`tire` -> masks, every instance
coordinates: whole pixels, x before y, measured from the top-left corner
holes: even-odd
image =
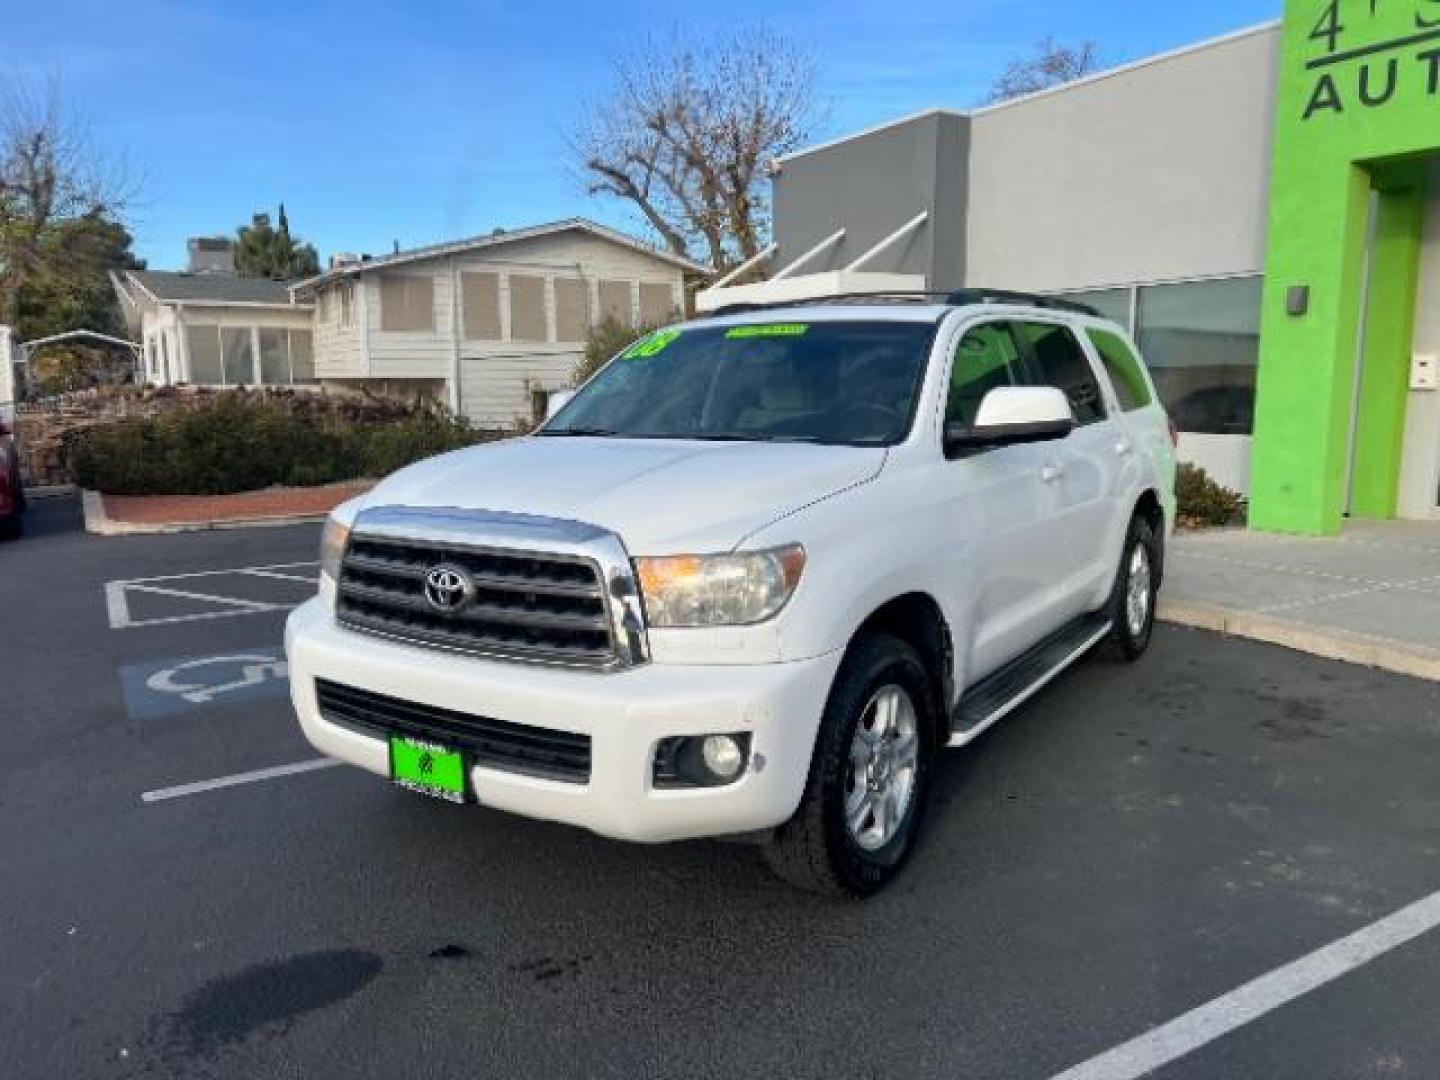
[[[913,850],[924,811],[935,750],[936,725],[933,692],[922,659],[910,645],[889,635],[873,634],[861,637],[851,648],[838,673],[824,711],[802,799],[794,816],[770,835],[764,847],[767,862],[778,876],[801,889],[833,897],[856,898],[874,895],[899,873]],[[860,823],[854,829],[847,820],[847,803]],[[873,782],[856,787],[855,780],[863,771]],[[878,756],[873,748],[879,744],[889,747]],[[913,738],[913,755],[906,750]]]
[[[1130,523],[1108,609],[1113,625],[1109,640],[1110,652],[1120,659],[1132,662],[1139,659],[1148,650],[1153,634],[1156,608],[1163,565],[1163,552],[1152,525],[1143,517],[1137,514]]]

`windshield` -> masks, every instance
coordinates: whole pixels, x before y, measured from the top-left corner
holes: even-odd
[[[770,324],[660,331],[637,342],[608,365],[539,434],[543,436],[594,435],[643,438],[810,442],[841,445],[886,446],[902,440],[910,427],[920,383],[937,325],[929,322],[857,321],[804,324]]]

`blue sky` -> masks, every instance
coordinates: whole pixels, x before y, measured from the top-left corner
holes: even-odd
[[[127,160],[144,193],[132,217],[138,252],[156,269],[181,266],[185,236],[228,231],[284,199],[294,230],[317,244],[323,256],[338,250],[377,253],[491,230],[583,214],[641,234],[640,226],[622,205],[590,199],[565,164],[564,132],[607,84],[611,55],[654,35],[725,33],[733,25],[764,21],[814,54],[826,114],[815,141],[932,106],[966,107],[975,103],[1005,64],[1048,33],[1063,41],[1096,40],[1110,62],[1125,62],[1277,17],[1280,0],[1207,0],[1205,4],[1055,0],[886,0],[885,4],[824,0],[729,0],[724,6],[583,0],[374,2],[143,0],[59,0],[21,5],[7,2],[0,39],[0,72],[61,79],[67,104],[84,115],[97,141]]]

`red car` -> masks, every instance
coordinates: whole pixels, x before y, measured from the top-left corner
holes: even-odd
[[[19,535],[25,506],[24,490],[21,480],[18,448],[9,425],[0,419],[0,538],[11,538]]]

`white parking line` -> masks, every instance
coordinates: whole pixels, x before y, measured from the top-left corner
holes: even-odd
[[[314,590],[318,575],[300,572],[307,569],[318,570],[318,562],[308,561],[257,566],[219,569],[143,578],[109,581],[104,586],[108,621],[111,629],[129,629],[291,610],[308,597],[300,597],[293,603],[260,601],[224,594],[230,589],[237,588],[236,578],[261,579],[291,583]],[[130,597],[137,594],[152,594],[187,601],[200,606],[200,610],[154,618],[136,618],[131,614]],[[174,588],[174,582],[186,582],[186,588]]]
[[[216,790],[329,768],[340,764],[337,760],[323,757],[290,764],[235,774],[142,793],[141,798],[146,804],[174,799]]]
[[[1377,922],[1244,985],[1099,1056],[1060,1073],[1052,1080],[1136,1080],[1307,994],[1440,927],[1440,893],[1435,893]]]

